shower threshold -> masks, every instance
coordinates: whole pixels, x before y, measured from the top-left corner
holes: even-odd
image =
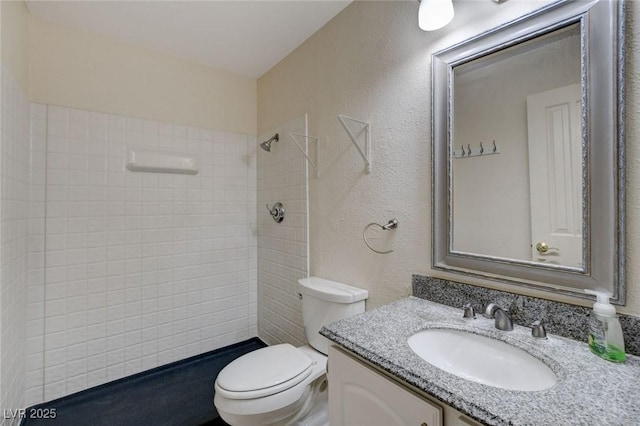
[[[53,426],[57,425],[72,426],[78,425],[107,426],[183,426],[226,425],[219,416],[213,404],[215,379],[222,368],[241,355],[266,346],[258,337],[222,348],[162,366],[28,408],[21,426]],[[47,418],[35,418],[45,416],[40,414],[48,413]]]

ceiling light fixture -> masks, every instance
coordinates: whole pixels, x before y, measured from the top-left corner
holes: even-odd
[[[454,10],[452,0],[418,0],[420,3],[418,15],[418,23],[420,28],[425,31],[433,31],[441,28],[448,24],[454,17]]]

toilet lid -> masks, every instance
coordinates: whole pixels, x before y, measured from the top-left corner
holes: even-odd
[[[311,373],[312,367],[311,359],[301,351],[289,344],[280,344],[260,349],[249,353],[233,361],[222,370],[216,380],[217,387],[229,392],[241,394],[233,395],[239,399],[245,399],[241,393],[246,393],[247,397],[253,398],[270,395],[287,389],[303,380]]]

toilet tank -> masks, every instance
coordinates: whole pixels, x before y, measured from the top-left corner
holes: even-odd
[[[328,354],[329,341],[319,334],[320,329],[329,323],[361,313],[365,312],[365,301],[368,297],[368,291],[363,289],[340,283],[316,277],[311,277],[298,280],[298,288],[302,303],[302,310],[305,335],[310,345],[324,354]]]

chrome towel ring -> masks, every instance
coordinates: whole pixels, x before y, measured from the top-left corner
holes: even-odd
[[[368,248],[374,252],[378,254],[388,254],[394,251],[392,249],[387,251],[380,251],[373,248],[369,243],[366,236],[366,233],[369,228],[374,225],[379,227],[385,231],[398,228],[399,221],[395,218],[388,221],[387,225],[381,225],[374,222],[370,223],[364,228],[363,233],[363,239]]]

